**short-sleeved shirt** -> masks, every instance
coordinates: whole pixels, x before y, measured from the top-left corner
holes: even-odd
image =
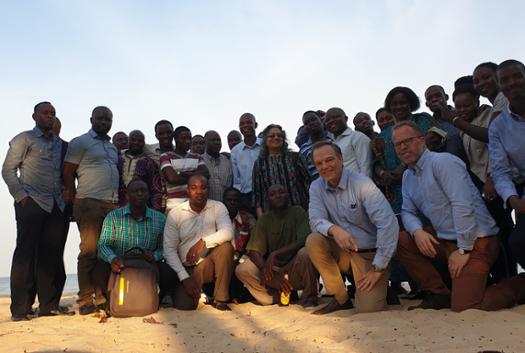
[[[219,201],[223,201],[223,194],[225,189],[232,186],[233,178],[231,162],[228,158],[221,154],[216,158],[204,152],[203,158],[210,174],[210,177],[208,181],[209,195],[209,199]]]
[[[255,231],[247,245],[246,249],[256,251],[265,256],[272,252],[295,242],[305,240],[307,236],[311,233],[306,211],[301,206],[293,206],[284,210],[274,211],[270,211],[264,214],[258,219]],[[281,266],[286,264],[294,257],[293,253],[285,258],[281,257],[277,259],[277,265]]]
[[[99,136],[92,128],[89,132],[73,139],[69,144],[64,161],[78,165],[76,172],[78,179],[78,184],[76,192],[76,198],[90,198],[114,202],[118,201],[119,182],[118,159],[118,152],[116,148],[110,141],[109,136],[103,137]]]
[[[111,263],[115,257],[124,255],[129,250],[135,247],[138,247],[146,251],[151,251],[156,261],[162,260],[163,250],[163,233],[166,219],[163,214],[153,209],[147,208],[143,218],[138,220],[133,217],[129,205],[112,211],[105,218],[98,243],[98,253],[100,258],[107,263]]]
[[[173,151],[162,153],[160,159],[160,168],[162,174],[162,170],[168,167],[172,167],[177,172],[191,172],[196,170],[200,165],[205,165],[204,161],[200,155],[192,153],[188,153],[184,156],[182,156]],[[167,199],[176,198],[187,198],[187,188],[186,184],[178,185],[171,184],[166,181],[166,193]]]
[[[489,172],[489,167],[488,144],[473,138],[467,134],[461,132],[462,141],[469,161],[469,169],[474,174],[485,184],[487,176]],[[473,119],[470,123],[473,125],[488,128],[491,120],[491,109],[486,109]]]

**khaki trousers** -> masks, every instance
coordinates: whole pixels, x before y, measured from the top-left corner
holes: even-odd
[[[119,207],[118,205],[111,202],[87,198],[82,199],[76,199],[73,208],[73,214],[76,220],[80,235],[80,251],[78,257],[77,272],[79,288],[78,297],[78,302],[80,306],[93,304],[93,295],[95,295],[95,302],[97,305],[105,303],[105,297],[103,296],[101,288],[96,288],[92,280],[92,273],[97,263],[97,246],[104,219],[109,212]]]
[[[317,297],[318,293],[318,288],[317,275],[315,269],[308,256],[307,250],[303,247],[297,253],[288,264],[283,267],[284,271],[288,274],[290,284],[294,290],[302,290],[301,299],[305,299],[311,297]],[[244,262],[238,265],[235,270],[236,277],[243,283],[253,296],[260,304],[265,305],[275,304],[274,296],[268,292],[270,289],[262,284],[263,274],[255,264],[247,257]]]
[[[186,267],[187,272],[194,278],[199,288],[206,283],[215,283],[214,290],[214,297],[215,301],[224,302],[229,302],[229,289],[231,277],[233,273],[234,267],[233,257],[234,251],[230,242],[226,242],[212,249],[205,259],[196,266]],[[168,290],[173,292],[173,306],[178,309],[183,310],[193,310],[197,308],[198,304],[198,299],[196,300],[187,293],[183,285],[179,280],[175,272],[172,270],[166,275],[169,277],[160,280],[167,284]]]
[[[372,269],[372,262],[376,252],[364,253],[346,252],[339,247],[333,238],[329,238],[324,236],[319,233],[313,233],[308,236],[306,243],[306,248],[313,264],[319,272],[322,278],[328,294],[333,294],[338,303],[344,304],[349,298],[341,273],[345,273],[351,270],[355,280],[357,280]],[[385,270],[376,285],[369,291],[364,291],[356,290],[355,299],[356,312],[372,312],[384,310],[386,306],[386,297],[389,274],[389,270]]]

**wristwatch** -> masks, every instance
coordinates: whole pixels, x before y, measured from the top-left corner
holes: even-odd
[[[372,271],[375,272],[384,272],[385,270],[385,268],[380,268],[373,264],[372,267]]]
[[[473,250],[467,250],[460,248],[458,248],[459,255],[460,254],[462,255],[470,253]]]

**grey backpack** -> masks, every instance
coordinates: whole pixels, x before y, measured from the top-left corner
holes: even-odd
[[[145,316],[157,312],[159,307],[158,280],[159,276],[156,264],[147,261],[144,256],[144,251],[139,248],[132,248],[122,257],[124,266],[120,273],[111,272],[108,283],[109,311],[112,316],[117,317],[136,317]]]

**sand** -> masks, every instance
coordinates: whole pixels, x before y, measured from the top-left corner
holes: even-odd
[[[525,352],[525,337],[523,330],[525,323],[525,305],[508,310],[489,313],[476,310],[454,313],[447,310],[423,310],[407,311],[407,307],[415,302],[403,302],[403,306],[391,306],[388,311],[370,314],[355,314],[353,310],[338,312],[325,316],[316,316],[297,305],[286,307],[273,306],[263,307],[249,303],[231,306],[232,312],[221,312],[209,306],[201,304],[196,312],[184,312],[169,308],[152,315],[157,324],[144,322],[143,318],[109,319],[104,323],[99,323],[99,319],[93,316],[51,317],[36,318],[29,322],[10,322],[9,298],[3,296],[0,300],[0,352],[28,352],[50,353],[58,352],[81,353],[102,352],[106,353],[121,352],[159,353],[164,352],[228,352],[345,352],[372,353],[391,352],[476,352],[487,350],[510,352]],[[64,297],[62,303],[77,309],[73,295]]]

